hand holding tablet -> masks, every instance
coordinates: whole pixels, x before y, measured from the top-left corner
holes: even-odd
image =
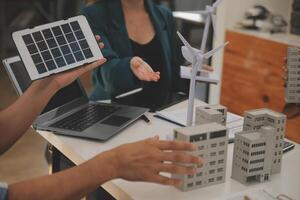
[[[98,60],[104,57],[103,56],[97,42],[87,21],[84,16],[77,16],[67,20],[59,21],[29,29],[23,30],[13,33],[13,38],[25,66],[31,79],[34,80],[75,68]]]

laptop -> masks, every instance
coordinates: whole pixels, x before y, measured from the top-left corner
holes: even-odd
[[[33,128],[40,130],[51,131],[57,134],[96,140],[105,141],[115,135],[138,119],[148,111],[149,109],[130,106],[126,106],[114,104],[108,104],[89,101],[88,97],[79,80],[73,81],[73,83],[57,92],[55,96],[51,99],[43,111],[33,123]],[[32,82],[30,77],[22,61],[19,56],[14,57],[3,60],[3,63],[10,78],[18,94],[22,95],[31,84]]]

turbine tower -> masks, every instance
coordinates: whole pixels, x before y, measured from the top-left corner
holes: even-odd
[[[218,6],[225,0],[217,0],[212,6],[208,5],[206,6],[206,10],[202,11],[196,11],[191,12],[207,16],[206,17],[205,25],[201,45],[201,49],[196,49],[191,46],[179,32],[177,33],[184,45],[182,48],[182,53],[185,59],[192,63],[192,70],[190,83],[189,98],[188,104],[187,121],[187,126],[192,126],[193,121],[194,105],[195,90],[197,71],[201,69],[204,63],[205,59],[207,59],[214,55],[218,51],[225,47],[228,43],[228,42],[209,52],[204,54],[207,43],[210,24],[212,23],[214,34],[216,37],[217,28],[216,24],[217,18],[216,12]]]

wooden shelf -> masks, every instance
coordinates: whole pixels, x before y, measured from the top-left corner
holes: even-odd
[[[285,44],[258,37],[251,35],[233,31],[226,31],[226,41],[231,41],[224,54],[224,62],[221,97],[221,103],[229,108],[231,112],[243,115],[245,110],[260,108],[268,108],[282,113],[285,104],[284,97],[284,84],[282,67],[284,63],[283,59],[286,55],[288,46]],[[292,139],[300,144],[300,118],[288,121],[286,137]]]

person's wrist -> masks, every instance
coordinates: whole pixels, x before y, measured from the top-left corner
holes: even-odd
[[[97,172],[96,172],[99,176],[103,176],[104,172],[105,173],[107,177],[107,181],[119,178],[119,168],[117,152],[115,150],[111,150],[101,154],[95,158],[97,167],[96,165]]]
[[[48,78],[44,79],[43,79],[35,81],[32,83],[33,87],[34,87],[39,91],[38,93],[40,94],[52,96],[61,88],[59,86],[55,81],[51,80],[49,82]]]

